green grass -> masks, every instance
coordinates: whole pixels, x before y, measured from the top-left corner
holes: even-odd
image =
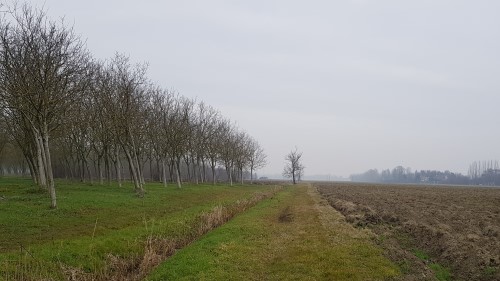
[[[423,251],[419,249],[416,249],[416,248],[412,250],[413,254],[420,259],[424,261],[430,260],[429,259],[429,255]]]
[[[496,274],[497,270],[495,267],[488,266],[484,268],[483,274],[486,278],[487,277],[491,278]]]
[[[447,268],[440,265],[436,263],[431,263],[429,266],[434,272],[437,279],[441,281],[446,281],[451,280],[451,274],[450,272]]]
[[[251,197],[255,192],[270,191],[269,186],[242,186],[230,187],[222,185],[186,185],[180,189],[173,187],[163,188],[161,184],[146,184],[147,193],[144,198],[137,198],[130,184],[123,187],[79,184],[61,181],[57,182],[58,209],[49,209],[50,200],[46,193],[33,187],[29,179],[2,178],[0,182],[0,193],[5,199],[0,200],[0,278],[10,270],[19,270],[20,266],[25,266],[34,273],[59,279],[63,279],[61,268],[78,268],[85,272],[97,272],[103,268],[109,260],[109,254],[123,258],[137,259],[144,253],[144,244],[148,237],[165,237],[173,239],[181,239],[193,233],[193,227],[201,212],[208,211],[218,205],[227,205],[238,200]]]
[[[436,278],[441,281],[446,281],[451,280],[451,273],[449,269],[437,263],[429,263],[429,268],[433,270]],[[425,252],[419,249],[414,248],[412,251],[415,256],[424,261],[428,261],[430,260],[430,256]]]
[[[381,250],[371,243],[370,235],[362,230],[354,228],[345,222],[340,214],[334,211],[308,186],[289,187],[272,198],[263,201],[254,207],[180,251],[158,267],[146,280],[383,280],[400,275],[399,268],[384,257]]]

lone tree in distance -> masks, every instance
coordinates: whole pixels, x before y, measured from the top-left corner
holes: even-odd
[[[286,162],[283,173],[283,176],[287,178],[292,178],[293,182],[293,184],[296,184],[298,179],[300,180],[300,179],[303,174],[304,167],[301,162],[302,152],[298,152],[297,148],[294,148],[296,149],[292,151],[288,154],[287,154],[285,158]]]

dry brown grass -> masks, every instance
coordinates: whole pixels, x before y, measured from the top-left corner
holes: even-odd
[[[4,261],[0,263],[0,267],[9,268],[14,268],[16,269],[3,276],[0,276],[0,280],[8,281],[21,280],[30,281],[53,280],[49,278],[50,275],[43,263],[33,259],[34,258],[24,255],[21,259],[9,261]]]

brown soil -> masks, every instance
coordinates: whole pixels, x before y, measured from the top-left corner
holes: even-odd
[[[500,188],[490,188],[393,185],[346,183],[319,183],[315,186],[331,205],[342,213],[348,222],[360,227],[370,227],[377,235],[379,244],[385,248],[388,256],[400,265],[406,275],[404,280],[421,280],[429,278],[429,270],[427,265],[436,262],[451,269],[453,280],[500,280]],[[414,254],[416,250],[429,254],[429,259],[418,258]]]

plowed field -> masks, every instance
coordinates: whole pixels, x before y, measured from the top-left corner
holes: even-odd
[[[332,206],[343,214],[347,221],[359,227],[368,227],[376,234],[378,243],[386,249],[386,254],[401,266],[406,273],[405,280],[439,279],[444,280],[500,280],[500,188],[495,188],[392,185],[348,183],[317,183],[316,187]]]

